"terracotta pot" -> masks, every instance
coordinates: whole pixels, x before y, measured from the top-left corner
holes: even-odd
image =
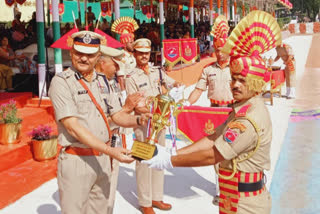
[[[40,141],[36,140],[32,140],[32,144],[34,159],[38,161],[42,161],[54,159],[56,157],[57,153],[57,138],[53,138],[51,139]]]
[[[0,124],[0,143],[3,144],[14,144],[20,142],[20,138],[21,122],[19,123],[4,123]]]

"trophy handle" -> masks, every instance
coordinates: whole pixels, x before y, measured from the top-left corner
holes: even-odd
[[[177,103],[173,103],[174,107],[174,110],[173,114],[175,118],[179,113],[181,113],[183,110],[183,102],[187,99],[183,99],[179,100]],[[180,106],[180,110],[179,108]]]
[[[150,96],[146,98],[145,104],[148,110],[150,111],[151,110],[150,105],[151,104],[155,105],[154,106],[153,110],[154,109],[157,107],[156,104],[157,98],[155,97]]]

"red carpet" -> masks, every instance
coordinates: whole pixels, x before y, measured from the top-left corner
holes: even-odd
[[[38,99],[32,97],[32,93],[0,93],[0,105],[7,102],[11,99],[17,100],[18,112],[19,117],[23,119],[22,123],[21,140],[18,144],[8,145],[0,145],[0,205],[0,209],[17,200],[26,194],[32,191],[44,183],[50,180],[56,176],[56,160],[57,159],[45,162],[39,162],[34,160],[32,154],[32,147],[30,143],[31,139],[29,135],[30,131],[41,124],[47,124],[53,127],[55,133],[57,133],[57,129],[53,114],[54,112],[50,100],[43,100],[39,109],[38,106]]]

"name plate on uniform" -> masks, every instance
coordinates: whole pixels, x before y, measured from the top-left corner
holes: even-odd
[[[131,154],[135,159],[140,160],[146,160],[150,159],[157,154],[157,147],[154,145],[144,142],[134,141],[134,142],[131,149]]]

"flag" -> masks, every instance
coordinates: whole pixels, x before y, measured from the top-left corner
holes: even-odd
[[[124,45],[112,37],[100,30],[96,28],[94,31],[95,32],[106,38],[107,43],[105,44],[109,47],[116,48],[122,48],[123,46]]]
[[[187,64],[190,63],[194,62],[197,56],[197,39],[195,38],[191,38],[189,39],[181,39],[181,60]]]
[[[189,106],[184,106],[182,112],[178,114],[177,119],[177,126],[178,132],[190,141],[195,142],[201,139],[206,136],[214,134],[216,128],[224,123],[228,119],[229,114],[232,110],[232,108],[217,107],[211,108],[213,107]]]
[[[166,39],[168,40],[163,40],[163,45],[164,57],[166,61],[168,64],[173,66],[178,62],[181,60],[180,42],[180,40],[178,39]]]
[[[53,48],[67,49],[67,50],[72,48],[72,46],[68,46],[68,38],[69,40],[71,39],[71,35],[74,33],[79,31],[78,28],[74,28],[65,34],[59,39],[53,43],[50,47]]]

